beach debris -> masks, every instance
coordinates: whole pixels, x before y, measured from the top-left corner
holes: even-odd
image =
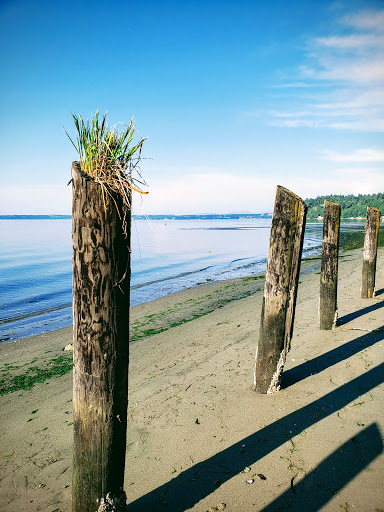
[[[246,446],[244,443],[241,447],[240,452],[241,454],[245,454],[246,452]]]
[[[200,424],[200,422],[198,418],[195,420],[195,424]]]
[[[256,475],[262,480],[266,480],[267,478],[262,474],[260,473]]]
[[[63,350],[66,351],[73,351],[73,344],[69,344],[65,346]]]
[[[39,489],[47,487],[46,486],[46,485],[42,483],[38,484],[36,487],[35,485],[35,489]]]
[[[247,479],[246,482],[248,484],[253,484],[255,480],[252,478],[251,479]]]
[[[124,491],[122,491],[119,496],[113,496],[112,493],[108,493],[105,498],[101,498],[99,507],[97,512],[111,512],[116,511],[116,512],[120,511],[125,510],[126,506],[126,495]]]
[[[251,471],[251,467],[245,467],[243,471],[243,473],[246,473]]]
[[[226,508],[226,504],[224,503],[220,503],[215,507],[209,507],[206,512],[213,512],[222,511]]]
[[[382,328],[370,329],[355,327],[352,327],[348,328],[339,328],[339,330],[346,331],[353,330],[357,330],[369,332],[382,332],[383,330]]]

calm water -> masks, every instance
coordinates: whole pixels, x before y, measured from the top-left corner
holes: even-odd
[[[132,255],[131,304],[136,305],[200,283],[255,274],[265,269],[271,219],[217,219],[213,220],[134,220],[132,227]],[[0,220],[0,341],[9,341],[70,325],[72,321],[71,219],[29,219],[25,220]],[[304,249],[307,254],[318,251],[321,246],[322,224],[307,224]]]

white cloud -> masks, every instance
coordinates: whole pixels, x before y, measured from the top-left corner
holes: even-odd
[[[315,70],[308,68],[305,71],[310,78],[315,78],[319,80],[323,80],[345,82],[355,85],[376,83],[380,83],[384,78],[384,60],[380,57],[372,57],[368,59],[364,57],[360,59],[337,59],[333,58],[321,59],[321,68]]]
[[[384,162],[384,151],[367,148],[368,149],[357,149],[350,153],[345,154],[336,152],[331,150],[324,150],[323,153],[325,159],[335,162]]]
[[[269,124],[272,126],[276,126],[294,128],[299,128],[303,127],[316,128],[320,127],[321,122],[314,120],[309,120],[311,119],[306,120],[300,119],[293,119],[291,120],[281,120],[271,121]]]
[[[384,32],[384,10],[375,10],[363,10],[356,13],[346,15],[342,20],[344,24],[352,26],[358,29],[362,29],[371,30],[379,32]]]
[[[334,171],[336,175],[344,175],[344,180],[346,175],[350,177],[351,176],[355,177],[356,175],[360,179],[363,177],[367,179],[372,185],[376,179],[382,172],[380,168],[374,167],[375,168],[367,167],[358,167],[354,166],[352,167],[346,167],[338,168]]]
[[[314,84],[312,84],[305,82],[294,82],[290,83],[274,85],[273,87],[276,88],[307,88],[314,87]]]
[[[306,60],[299,68],[298,81],[280,85],[292,89],[295,83],[300,84],[296,96],[290,95],[291,109],[284,112],[273,113],[274,119],[269,124],[293,128],[300,127],[325,128],[371,132],[384,132],[384,21],[384,9],[358,12],[340,19],[341,33],[314,38],[308,42]],[[303,83],[311,87],[328,86],[327,90],[319,88],[315,95],[303,94]]]
[[[384,106],[384,89],[380,88],[370,88],[369,92],[362,91],[357,94],[351,94],[348,89],[342,90],[338,93],[337,99],[343,98],[343,101],[335,101],[331,103],[318,103],[314,106],[318,109],[328,109],[332,111],[336,109],[355,113],[360,109],[366,110],[367,108],[371,109],[371,112],[376,111]],[[358,114],[361,114],[361,110]]]
[[[317,38],[314,40],[316,44],[337,49],[364,49],[370,47],[384,47],[384,36],[380,36],[373,34],[352,34],[354,35],[342,36],[334,36]]]
[[[384,119],[382,118],[380,119],[372,119],[356,121],[349,121],[345,122],[331,123],[327,124],[327,127],[339,130],[353,130],[363,132],[384,132]]]

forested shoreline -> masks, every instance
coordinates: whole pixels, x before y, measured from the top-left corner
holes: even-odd
[[[370,206],[378,209],[382,212],[384,212],[384,193],[374,194],[344,195],[334,195],[320,196],[313,198],[305,199],[308,209],[307,218],[311,219],[315,218],[322,217],[324,213],[324,200],[326,199],[338,203],[341,207],[341,218],[366,218],[367,207]]]

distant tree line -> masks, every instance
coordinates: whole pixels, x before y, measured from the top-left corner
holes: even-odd
[[[324,215],[324,200],[326,199],[338,203],[341,207],[341,217],[346,218],[355,218],[359,217],[366,218],[367,206],[375,207],[381,211],[384,216],[384,193],[378,193],[376,194],[360,194],[356,196],[354,195],[337,195],[319,196],[314,199],[305,199],[308,209],[307,217],[311,219]]]

